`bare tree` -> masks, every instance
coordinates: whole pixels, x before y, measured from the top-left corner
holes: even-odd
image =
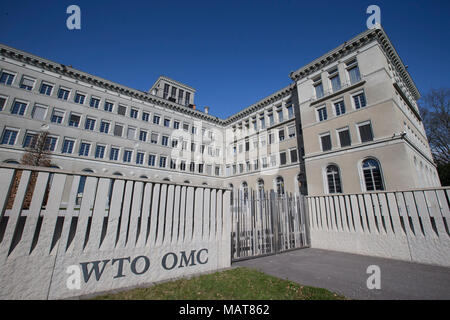
[[[26,152],[22,155],[21,163],[25,165],[36,166],[47,167],[51,166],[51,153],[50,153],[48,132],[42,131],[37,135],[32,138],[30,142],[28,147],[26,148]]]
[[[450,88],[442,88],[440,89],[433,89],[422,98],[421,113],[432,153],[438,167],[438,171],[442,185],[449,185],[450,181]]]
[[[51,153],[50,153],[48,132],[43,131],[30,139],[29,144],[26,148],[26,150],[21,159],[21,164],[30,166],[51,167]],[[27,209],[29,208],[37,179],[37,172],[33,171],[30,176],[22,208]],[[13,182],[7,204],[7,209],[11,209],[15,198],[20,180],[22,176],[22,170],[17,170]],[[44,204],[48,200],[49,187],[47,184],[44,200]]]

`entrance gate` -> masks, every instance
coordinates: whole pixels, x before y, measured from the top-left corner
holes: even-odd
[[[233,261],[280,253],[289,250],[308,247],[310,243],[307,231],[305,196],[297,194],[292,194],[278,195],[272,190],[270,191],[257,193],[253,191],[246,194],[240,191],[232,197],[231,209],[232,211],[232,240],[231,251]]]

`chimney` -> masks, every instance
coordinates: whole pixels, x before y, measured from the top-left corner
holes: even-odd
[[[204,107],[204,112],[205,114],[209,114],[209,107],[207,106]]]

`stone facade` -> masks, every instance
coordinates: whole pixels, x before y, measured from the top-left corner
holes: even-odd
[[[18,162],[25,147],[31,143],[33,135],[46,129],[54,139],[49,141],[54,165],[68,171],[81,171],[165,180],[184,183],[232,186],[245,192],[262,188],[285,192],[297,192],[313,194],[343,193],[440,186],[416,101],[420,98],[419,92],[383,30],[379,28],[366,31],[300,69],[290,74],[291,84],[228,118],[221,119],[210,114],[208,107],[201,112],[194,102],[195,89],[164,76],[159,77],[148,93],[132,89],[4,45],[0,45],[0,127],[1,133],[0,162]]]

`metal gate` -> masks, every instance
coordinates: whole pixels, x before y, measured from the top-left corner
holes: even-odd
[[[271,191],[257,193],[253,191],[248,194],[244,194],[240,191],[232,197],[232,243],[231,247],[232,261],[279,253],[284,251],[301,248],[308,247],[310,243],[307,229],[305,197],[298,194],[287,194],[280,196]]]

